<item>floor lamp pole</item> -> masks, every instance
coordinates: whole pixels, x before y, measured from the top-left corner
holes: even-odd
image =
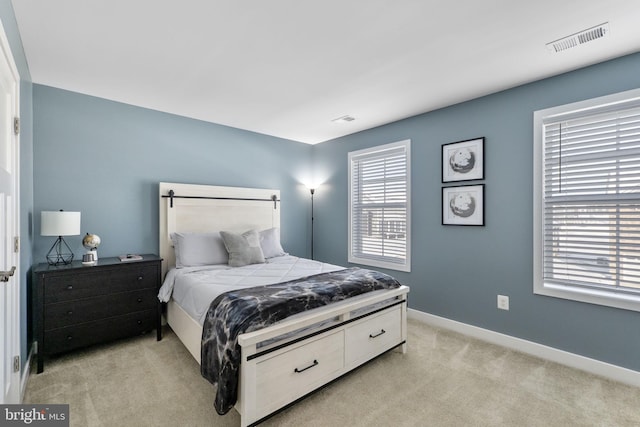
[[[311,187],[310,191],[311,195],[311,258],[313,261],[314,257],[314,197],[315,189]]]

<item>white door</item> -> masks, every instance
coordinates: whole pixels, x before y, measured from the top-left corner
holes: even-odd
[[[4,30],[0,24],[0,198],[0,272],[12,272],[12,275],[0,273],[0,341],[2,345],[0,352],[0,382],[2,389],[0,396],[0,404],[20,403],[20,369],[16,370],[14,365],[15,359],[20,353],[20,328],[19,299],[20,287],[19,254],[16,250],[15,242],[19,231],[19,153],[18,138],[14,131],[14,118],[18,116],[18,104],[19,78]]]

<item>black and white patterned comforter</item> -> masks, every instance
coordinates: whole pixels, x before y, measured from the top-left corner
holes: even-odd
[[[215,408],[220,415],[227,413],[235,404],[237,397],[241,354],[237,339],[240,334],[257,330],[271,325],[292,315],[375,290],[396,288],[401,285],[396,279],[383,273],[366,269],[350,268],[337,271],[315,275],[304,278],[282,283],[251,288],[243,288],[220,295],[211,303],[203,327],[201,355],[201,374],[216,387]]]

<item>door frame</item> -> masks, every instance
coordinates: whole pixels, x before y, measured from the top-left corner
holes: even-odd
[[[21,322],[20,305],[22,289],[22,278],[20,260],[20,249],[15,251],[12,243],[5,246],[8,252],[9,268],[15,264],[16,270],[12,278],[2,286],[8,286],[6,294],[9,300],[11,316],[9,323],[11,329],[3,344],[4,348],[10,347],[9,360],[4,360],[4,350],[0,355],[0,368],[5,369],[6,364],[13,364],[13,357],[18,356],[20,360],[20,368],[16,373],[9,369],[9,389],[7,393],[5,402],[5,389],[0,394],[0,403],[21,403],[23,393],[23,389],[20,377],[23,370],[21,348]],[[3,24],[0,20],[0,61],[5,62],[8,67],[13,85],[10,104],[11,116],[8,120],[9,128],[14,129],[14,119],[19,118],[20,108],[20,78]],[[8,240],[12,242],[18,238],[18,248],[20,248],[20,139],[19,132],[9,132],[13,146],[12,168],[14,177],[12,202],[13,214],[12,236],[7,236]]]

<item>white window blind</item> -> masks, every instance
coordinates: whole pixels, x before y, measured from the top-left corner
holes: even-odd
[[[542,122],[542,210],[541,265],[543,285],[567,290],[573,288],[592,295],[640,300],[640,102],[634,100],[603,105],[544,118]]]
[[[410,240],[409,205],[410,192],[409,171],[409,140],[349,153],[350,181],[349,262],[406,271],[410,271],[409,244]]]

